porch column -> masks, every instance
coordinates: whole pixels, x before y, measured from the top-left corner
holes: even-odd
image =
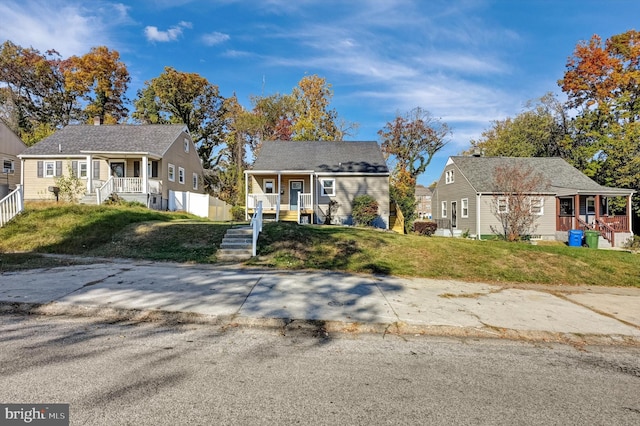
[[[311,211],[312,209],[310,220],[310,224],[314,224],[314,216],[315,212],[314,205],[315,202],[314,198],[314,174],[310,172],[310,181],[311,207]]]
[[[595,202],[595,218],[596,224],[600,217],[600,207],[601,209],[600,200],[600,196],[598,193],[595,197],[594,204]]]
[[[633,232],[632,225],[632,194],[629,194],[627,198],[627,208],[628,226],[628,230],[629,232]]]
[[[88,194],[92,193],[93,185],[93,172],[92,155],[88,154],[86,158],[87,166],[87,194]]]
[[[244,172],[245,176],[245,220],[248,220],[248,208],[249,194],[248,190],[249,186],[249,175],[247,171]]]
[[[149,161],[148,156],[144,155],[143,154],[141,162],[142,182],[142,189],[143,193],[148,194],[149,194],[149,190],[148,163]],[[186,176],[185,179],[186,181]]]
[[[578,228],[579,220],[578,222],[580,210],[580,198],[579,194],[575,194],[574,207],[574,223],[572,229],[576,229]]]
[[[281,174],[282,173],[278,172],[277,198],[276,213],[276,222],[280,221],[279,220],[279,215],[281,204],[281,195],[283,191],[281,187]]]
[[[555,202],[556,206],[555,210],[556,212],[556,231],[560,230],[560,201],[559,197],[557,197],[555,198],[556,204]]]

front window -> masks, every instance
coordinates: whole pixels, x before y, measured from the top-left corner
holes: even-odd
[[[267,194],[271,194],[275,193],[274,179],[265,179],[263,183],[264,189],[264,193]]]
[[[87,174],[88,170],[87,167],[87,163],[83,161],[79,162],[78,161],[78,165],[77,176],[80,178],[87,178]]]
[[[544,201],[542,197],[532,197],[530,203],[530,213],[534,215],[543,215],[544,211],[543,210],[544,205]]]
[[[467,218],[468,216],[468,199],[462,199],[461,202],[461,214],[463,218]]]
[[[442,201],[441,208],[441,216],[442,218],[446,218],[447,216],[447,203],[446,201]]]
[[[172,164],[168,164],[168,180],[174,182],[175,180],[175,166]]]
[[[501,197],[497,199],[497,209],[498,213],[507,213],[508,211],[508,199],[505,197]]]
[[[185,183],[185,172],[184,168],[180,167],[179,166],[179,171],[178,176],[180,185]]]
[[[586,208],[587,214],[595,214],[595,198],[591,197],[590,197],[586,199]]]
[[[45,174],[44,172],[45,177],[54,177],[55,175],[55,162],[49,161],[48,161],[44,163],[44,168]]]
[[[9,159],[4,159],[3,164],[3,172],[6,173],[12,173],[16,170],[15,169],[14,161]]]
[[[335,196],[335,180],[333,179],[322,179],[321,181],[322,195],[325,196]]]

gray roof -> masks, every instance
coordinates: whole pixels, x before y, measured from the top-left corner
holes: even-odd
[[[83,152],[137,152],[154,154],[161,157],[169,147],[186,127],[181,124],[170,125],[69,125],[25,150],[21,156],[70,155],[79,155]]]
[[[613,188],[602,186],[559,157],[485,157],[463,156],[454,156],[450,158],[456,166],[478,193],[490,193],[494,191],[493,174],[496,167],[504,165],[530,167],[539,172],[549,181],[550,187],[546,190],[539,188],[540,192],[546,192],[561,195],[567,195],[579,193],[597,193],[605,195],[627,195],[633,192],[629,189]]]
[[[255,171],[307,171],[339,173],[375,173],[388,174],[388,169],[380,148],[376,142],[312,141],[264,141],[252,168]]]

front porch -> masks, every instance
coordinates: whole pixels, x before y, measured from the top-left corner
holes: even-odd
[[[161,204],[162,184],[160,180],[152,179],[146,179],[139,177],[119,177],[111,176],[105,181],[93,180],[91,190],[86,193],[83,199],[84,203],[92,203],[101,204],[114,194],[127,201],[136,201],[146,205],[150,208],[156,208],[155,204],[158,204],[157,208],[161,208]],[[158,200],[154,201],[150,196],[154,194],[158,196]]]
[[[631,217],[631,194],[626,195],[625,214],[616,214],[610,203],[610,198],[620,197],[619,193],[608,196],[600,194],[577,194],[573,196],[556,196],[556,231],[561,232],[567,232],[574,229],[597,231],[613,247],[620,247],[632,234]]]
[[[314,223],[315,215],[311,193],[297,193],[297,199],[292,204],[290,199],[286,203],[282,203],[282,197],[278,194],[259,194],[249,193],[247,196],[247,216],[251,216],[254,212],[260,202],[262,202],[264,220],[284,221],[300,223]]]
[[[263,214],[264,220],[287,221],[299,223],[314,223],[317,219],[317,202],[314,198],[315,182],[313,171],[279,172],[247,172],[246,187],[246,218],[250,217],[254,212],[260,202],[262,203]]]

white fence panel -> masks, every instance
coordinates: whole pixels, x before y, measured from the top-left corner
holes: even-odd
[[[207,218],[209,215],[209,195],[182,191],[175,191],[169,190],[168,210],[173,211],[185,211],[198,216]]]

